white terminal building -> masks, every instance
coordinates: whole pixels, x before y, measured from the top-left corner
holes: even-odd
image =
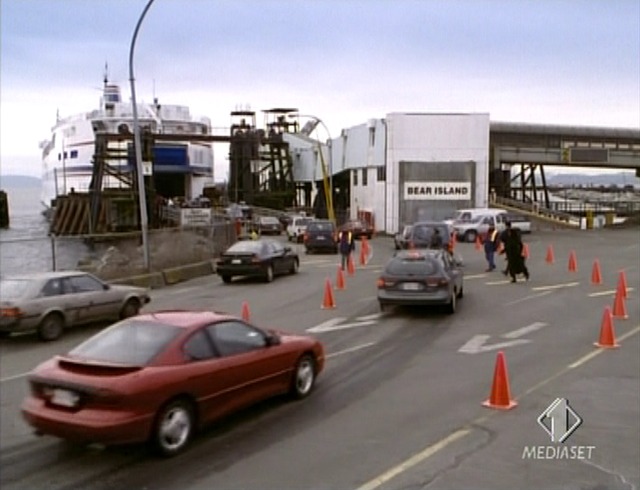
[[[363,124],[342,130],[340,137],[332,139],[322,146],[323,156],[331,177],[335,201],[339,201],[342,194],[349,212],[347,218],[364,217],[373,222],[377,231],[391,233],[399,231],[404,224],[422,220],[441,220],[451,216],[456,209],[487,206],[489,193],[489,142],[490,122],[489,113],[451,114],[404,113],[391,113],[382,119],[371,119]],[[293,158],[294,181],[321,181],[322,175],[318,145],[314,140],[293,133],[286,135]]]

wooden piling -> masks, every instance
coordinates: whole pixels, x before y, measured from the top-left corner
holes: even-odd
[[[9,216],[9,210],[8,197],[6,191],[0,191],[0,228],[9,228],[10,223]]]

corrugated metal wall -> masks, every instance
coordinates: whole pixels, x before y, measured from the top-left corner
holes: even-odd
[[[409,224],[417,221],[430,220],[441,220],[451,217],[456,209],[473,207],[475,201],[476,163],[471,161],[465,162],[411,162],[401,161],[399,166],[400,188],[399,216],[401,224]],[[443,196],[427,196],[415,199],[406,199],[404,191],[406,182],[418,183],[453,182],[460,182],[460,184],[469,184],[469,194],[464,196],[458,196],[454,199],[449,199]]]

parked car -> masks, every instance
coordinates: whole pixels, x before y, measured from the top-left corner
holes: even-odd
[[[252,229],[257,233],[261,235],[281,235],[283,227],[278,218],[269,216],[261,216],[256,218],[252,225]]]
[[[224,283],[230,283],[235,276],[253,276],[262,277],[267,282],[271,282],[277,275],[298,273],[299,267],[299,256],[290,246],[286,246],[275,239],[263,239],[239,241],[232,245],[223,253],[216,263],[216,273],[221,276]]]
[[[337,229],[334,223],[329,220],[314,220],[307,225],[307,229],[304,238],[306,253],[310,254],[317,251],[327,251],[335,254],[338,253]]]
[[[408,247],[408,241],[411,234],[412,225],[405,225],[401,233],[395,234],[394,239],[394,247],[396,250],[407,249]]]
[[[142,306],[150,301],[148,289],[132,286],[107,284],[91,274],[80,271],[66,271],[62,272],[49,272],[8,276],[0,279],[0,333],[6,336],[14,332],[36,330],[41,340],[50,341],[57,339],[62,335],[65,328],[101,320],[111,320],[130,317],[138,314]]]
[[[66,354],[57,355],[35,368],[28,378],[30,390],[21,407],[24,418],[37,432],[81,443],[117,444],[150,441],[164,456],[172,456],[185,449],[196,430],[223,416],[272,396],[288,393],[295,398],[304,398],[310,394],[325,362],[324,349],[320,342],[311,337],[261,329],[235,317],[207,311],[171,311],[145,314],[119,322],[90,338]]]
[[[422,249],[424,250],[405,250],[397,252],[387,263],[377,283],[378,291],[377,296],[381,311],[388,305],[446,305],[449,313],[455,313],[458,299],[463,297],[464,283],[464,278],[461,261],[456,259],[445,250]]]
[[[289,241],[299,242],[303,241],[307,226],[313,219],[313,218],[305,216],[297,216],[292,218],[292,221],[286,229],[287,235]]]
[[[525,215],[513,213],[508,213],[505,218],[505,223],[510,222],[513,228],[517,228],[523,234],[531,233],[532,230],[530,218]]]
[[[477,216],[469,221],[456,221],[453,225],[454,230],[458,238],[462,241],[471,242],[475,242],[478,237],[483,238],[487,233],[490,226],[492,226],[500,232],[505,229],[507,213],[500,213],[498,214],[490,214]]]
[[[501,214],[505,214],[508,212],[506,210],[497,208],[469,208],[467,209],[458,209],[455,213],[452,218],[445,220],[446,224],[452,225],[456,222],[468,222],[476,219],[481,216],[494,215]]]
[[[371,239],[373,235],[373,227],[365,221],[356,219],[352,219],[347,221],[339,228],[343,231],[350,231],[354,239],[358,239],[364,236],[368,239]]]
[[[443,241],[443,248],[452,252],[453,250],[452,235],[453,229],[443,221],[421,221],[413,224],[409,233],[408,239],[404,244],[406,248],[417,249],[430,248],[432,236],[435,229],[438,229]]]

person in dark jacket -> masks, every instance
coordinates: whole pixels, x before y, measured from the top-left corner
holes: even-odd
[[[341,230],[338,237],[339,245],[339,251],[341,255],[341,267],[343,271],[347,269],[349,257],[351,253],[354,249],[355,245],[352,232],[347,230]]]
[[[504,252],[507,258],[507,269],[508,273],[511,277],[511,282],[516,283],[516,275],[521,274],[525,275],[526,280],[529,280],[530,275],[525,263],[525,259],[523,256],[523,244],[519,230],[512,228],[511,223],[507,221],[504,235]]]
[[[492,272],[496,267],[494,257],[498,247],[499,240],[498,233],[494,226],[490,226],[486,235],[484,239],[484,247],[485,255],[488,265],[486,272]]]

